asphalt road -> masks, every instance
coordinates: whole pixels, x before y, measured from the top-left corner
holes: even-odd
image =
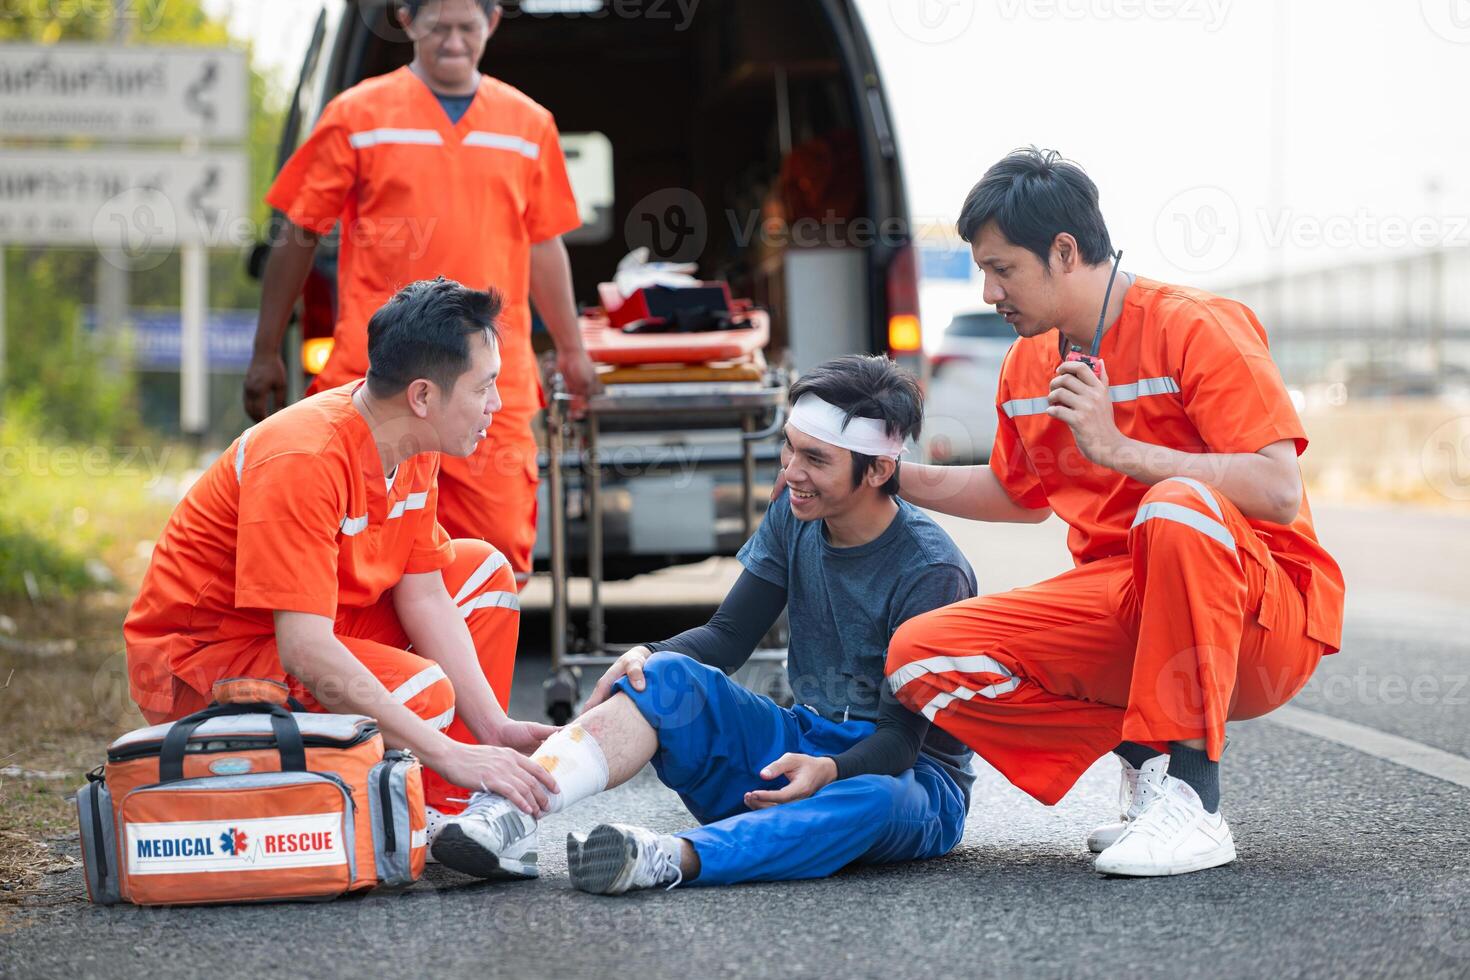
[[[650,773],[545,823],[539,883],[477,884],[437,868],[405,894],[371,894],[326,904],[157,910],[89,907],[78,872],[55,875],[10,934],[0,936],[0,976],[382,976],[451,975],[625,978],[733,976],[1274,976],[1470,977],[1470,789],[1266,719],[1235,726],[1223,776],[1223,798],[1241,853],[1234,866],[1170,880],[1101,879],[1091,871],[1084,835],[1112,812],[1117,769],[1103,759],[1058,807],[1041,808],[986,769],[977,783],[966,836],[951,856],[930,862],[850,871],[827,881],[644,893],[613,899],[582,895],[568,887],[562,841],[566,833],[613,819],[670,831],[686,826],[689,818]],[[1470,519],[1410,510],[1321,508],[1319,530],[1348,570],[1350,613],[1344,651],[1326,662],[1295,704],[1317,716],[1351,722],[1464,757],[1470,755],[1470,582],[1465,555]],[[711,564],[614,587],[613,630],[671,631],[703,615],[732,573],[727,564]],[[1058,527],[955,529],[987,591],[1023,584],[1065,566]],[[528,656],[518,674],[515,705],[527,717],[538,712],[545,660]],[[533,607],[527,614],[527,635],[546,629]]]

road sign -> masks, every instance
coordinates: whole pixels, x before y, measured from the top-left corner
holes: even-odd
[[[182,362],[183,340],[182,313],[177,309],[132,309],[127,317],[134,367],[143,371],[179,372]],[[251,361],[257,318],[256,312],[248,310],[209,310],[205,318],[205,341],[208,370],[219,372],[243,372]],[[83,323],[86,330],[96,333],[100,328],[100,317],[95,307],[84,309]]]
[[[970,250],[961,243],[954,246],[921,246],[919,250],[921,278],[925,280],[937,280],[961,282],[967,282],[977,275]]]
[[[148,141],[195,137],[206,141],[237,142],[245,139],[247,126],[247,65],[244,51],[224,48],[172,47],[141,47],[68,43],[52,45],[0,44],[0,132],[8,138],[49,137],[91,137],[104,140]]]
[[[158,151],[101,151],[7,150],[0,154],[0,244],[91,246],[115,250],[130,258],[184,244],[231,247],[247,244],[255,238],[247,226],[247,161],[243,151],[212,151],[191,155]]]

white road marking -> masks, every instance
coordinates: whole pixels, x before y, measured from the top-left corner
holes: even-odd
[[[1429,746],[1413,740],[1348,721],[1289,705],[1273,711],[1263,720],[1344,746],[1466,788],[1470,788],[1470,759]]]

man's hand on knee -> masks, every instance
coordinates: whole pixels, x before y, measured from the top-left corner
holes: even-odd
[[[613,663],[599,680],[583,706],[584,712],[598,705],[611,696],[615,684],[626,675],[634,690],[641,692],[645,689],[644,665],[652,653],[645,646],[637,646],[626,652]]]

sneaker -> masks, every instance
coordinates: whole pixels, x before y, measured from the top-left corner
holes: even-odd
[[[432,838],[431,853],[435,860],[452,869],[481,878],[501,880],[539,878],[537,821],[495,794],[476,793],[463,813],[444,819],[443,825]]]
[[[1094,869],[1102,874],[1129,876],[1163,876],[1183,874],[1223,865],[1235,861],[1236,851],[1232,834],[1221,813],[1208,814],[1193,788],[1183,781],[1164,774],[1159,779],[1138,816],[1130,821],[1122,836],[1095,859]]]
[[[1141,769],[1136,769],[1120,757],[1122,765],[1122,777],[1119,797],[1120,821],[1102,825],[1093,830],[1087,840],[1088,849],[1094,853],[1100,853],[1117,841],[1132,820],[1136,818],[1157,787],[1159,777],[1167,771],[1168,755],[1162,754],[1147,760]]]
[[[679,840],[675,837],[657,834],[644,828],[603,823],[586,835],[568,834],[568,867],[572,885],[582,891],[604,895],[620,894],[630,890],[665,886],[671,889],[682,881]]]
[[[438,863],[432,852],[433,845],[440,831],[451,816],[443,813],[430,806],[425,806],[426,821],[425,838],[427,846],[425,857],[426,863]]]

